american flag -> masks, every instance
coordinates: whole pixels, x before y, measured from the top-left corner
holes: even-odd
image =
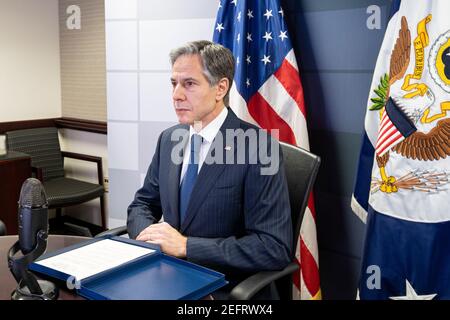
[[[227,47],[233,52],[236,62],[236,71],[230,99],[230,106],[237,115],[242,119],[257,125],[269,131],[273,129],[279,129],[279,140],[308,149],[309,147],[303,91],[299,75],[296,59],[284,19],[284,13],[278,0],[220,0],[213,40]],[[312,197],[311,196],[303,220],[296,252],[297,261],[301,267],[299,273],[295,275],[293,293],[294,298],[307,299],[321,299],[320,291],[315,214]]]

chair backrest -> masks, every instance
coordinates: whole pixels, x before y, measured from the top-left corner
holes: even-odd
[[[63,158],[62,157],[58,135],[57,128],[53,127],[46,127],[44,128],[37,128],[11,131],[5,132],[7,146],[8,150],[18,151],[29,154],[31,157],[31,163],[33,167],[43,168],[43,180],[45,181],[54,178],[64,176]]]
[[[284,167],[287,179],[293,229],[293,244],[292,261],[295,257],[295,251],[303,218],[310,194],[312,190],[318,171],[320,164],[320,157],[306,150],[286,143],[280,142],[283,153],[284,161]],[[282,278],[276,282],[279,294],[281,299],[292,299],[292,276]]]
[[[300,229],[304,214],[308,201],[311,192],[317,175],[320,163],[320,157],[306,150],[286,143],[280,142],[283,153],[284,161],[284,165],[288,186],[289,195],[293,228],[294,241],[293,248],[295,248],[300,231]]]

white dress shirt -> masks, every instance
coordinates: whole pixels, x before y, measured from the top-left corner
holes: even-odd
[[[200,135],[203,139],[200,149],[198,171],[199,173],[205,160],[213,141],[227,117],[228,111],[226,107],[224,107],[220,114],[206,126],[207,127],[202,128],[200,132],[196,132],[192,125],[190,126],[189,139],[187,144],[184,150],[184,154],[182,168],[180,176],[180,185],[188,168],[190,154],[189,149],[190,151],[191,138],[194,133]]]

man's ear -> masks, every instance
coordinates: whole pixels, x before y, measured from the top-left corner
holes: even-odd
[[[230,87],[230,84],[228,79],[227,78],[223,78],[218,82],[217,86],[216,99],[218,101],[223,100]]]

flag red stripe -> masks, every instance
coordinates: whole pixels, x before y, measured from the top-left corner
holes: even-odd
[[[382,154],[386,149],[390,147],[395,143],[398,141],[403,139],[403,137],[400,132],[396,132],[395,137],[396,138],[382,148],[381,149],[377,149],[377,153],[380,154]]]
[[[311,212],[311,214],[315,221],[316,216],[314,204],[314,199],[313,192],[311,192],[308,200],[308,204],[307,205]]]
[[[389,119],[386,112],[383,112],[383,115],[381,120],[380,127],[383,127],[385,125],[386,121],[389,121]]]
[[[390,120],[385,126],[380,128],[379,139],[384,139],[386,135],[391,135],[392,133],[393,132],[389,133],[389,132],[394,125]]]
[[[296,103],[305,118],[306,118],[306,114],[304,101],[303,90],[299,74],[295,68],[291,65],[287,59],[285,59],[280,67],[274,74],[274,75],[280,82],[286,90]]]
[[[394,126],[391,121],[390,124],[384,128],[382,128],[383,133],[379,132],[381,133],[378,141],[377,142],[377,147],[381,146],[383,143],[393,135],[397,133],[399,131],[395,131],[391,133],[387,134],[385,133],[388,131]]]
[[[303,274],[303,279],[308,290],[311,296],[315,296],[320,288],[320,282],[318,265],[314,258],[309,249],[304,242],[303,238],[300,236],[300,257],[303,262],[303,268],[300,270]],[[308,200],[308,207],[310,211],[315,223],[316,216],[314,202],[314,197],[312,191]],[[297,287],[299,288],[299,284]],[[295,275],[294,278],[295,281]]]
[[[403,137],[400,132],[396,131],[395,131],[391,134],[385,139],[386,143],[380,143],[380,144],[376,149],[382,151],[390,146],[396,142]],[[392,139],[389,141],[387,140]]]
[[[273,109],[260,93],[256,92],[250,99],[248,103],[248,109],[250,114],[253,118],[262,128],[267,130],[274,129],[279,129],[279,140],[295,145],[296,145],[296,140],[291,128],[289,126]]]
[[[305,284],[312,296],[315,296],[320,289],[319,272],[318,267],[314,258],[309,251],[304,242],[301,238],[301,265],[302,269],[303,277]]]
[[[395,130],[390,133],[383,136],[381,140],[378,141],[376,147],[377,150],[381,148],[383,149],[386,148],[386,144],[388,146],[395,142],[398,137],[403,137],[399,131],[398,132],[394,126],[394,128]],[[396,138],[394,139],[392,139],[392,137]],[[391,138],[391,141],[388,140],[390,140]]]

